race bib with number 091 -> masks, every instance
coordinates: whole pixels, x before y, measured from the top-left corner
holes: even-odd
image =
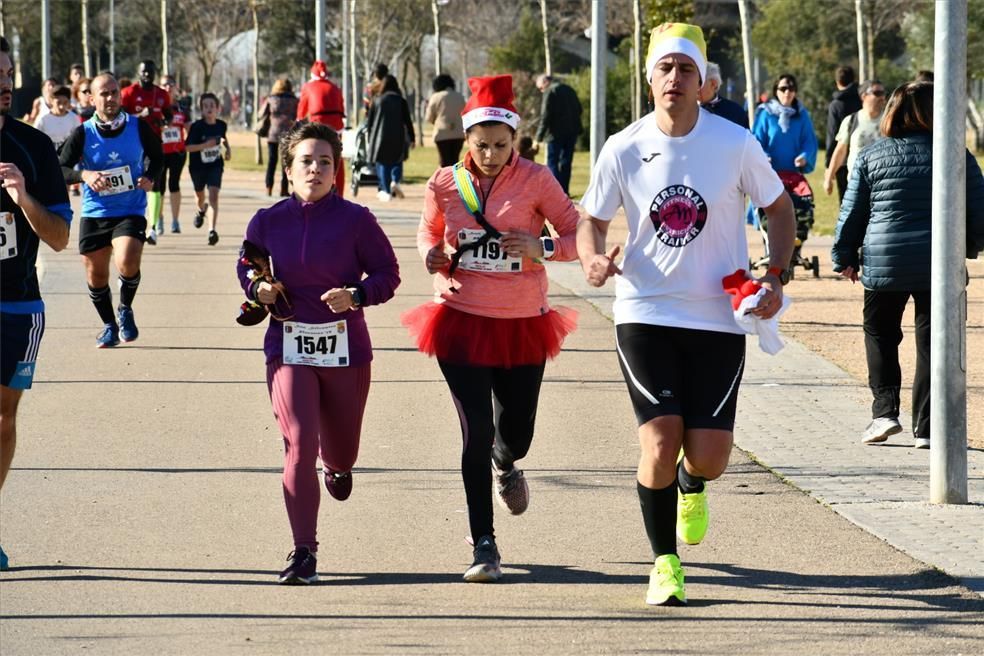
[[[109,186],[105,190],[98,192],[100,196],[107,196],[114,195],[131,191],[135,188],[129,164],[123,166],[101,171],[101,173],[107,180]]]
[[[5,260],[17,256],[18,252],[17,245],[17,227],[15,218],[13,214],[9,212],[0,212],[0,260]]]
[[[323,324],[310,324],[289,321],[283,323],[283,363],[288,364],[327,367],[342,367],[349,366],[349,356],[347,326],[346,321],[341,321]]]
[[[171,144],[181,142],[181,132],[180,128],[174,127],[165,127],[162,132],[162,144]]]
[[[510,257],[502,246],[500,239],[491,239],[476,249],[466,250],[460,260],[459,267],[466,270],[479,272],[518,273],[522,271],[522,258]],[[458,232],[459,248],[474,242],[481,238],[486,232],[480,229],[463,229]]]
[[[201,161],[206,164],[214,162],[219,159],[221,152],[221,146],[216,146],[201,150]]]

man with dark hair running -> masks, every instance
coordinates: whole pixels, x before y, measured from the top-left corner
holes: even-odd
[[[8,41],[0,35],[0,280],[2,287],[0,298],[0,443],[0,489],[10,469],[16,445],[16,415],[23,390],[31,388],[45,321],[44,305],[40,293],[36,261],[41,240],[57,252],[67,247],[72,213],[66,188],[52,142],[44,133],[9,116],[12,103],[14,68]],[[8,568],[7,556],[0,547],[0,571]]]

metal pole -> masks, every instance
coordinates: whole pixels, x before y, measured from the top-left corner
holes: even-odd
[[[859,70],[858,75],[858,79],[863,81],[868,79],[868,72],[867,51],[865,46],[864,31],[864,20],[863,15],[862,0],[855,0],[856,26],[856,35],[858,46]]]
[[[633,0],[633,45],[632,66],[633,84],[634,94],[632,100],[632,110],[631,114],[633,121],[638,119],[642,114],[643,109],[642,99],[644,95],[642,91],[643,82],[642,71],[642,39],[641,32],[642,20],[640,0]]]
[[[91,74],[90,53],[88,37],[88,0],[81,0],[81,33],[83,56],[83,63],[84,73],[87,78],[92,78]]]
[[[349,52],[348,45],[349,39],[349,35],[347,27],[348,23],[348,14],[349,4],[344,0],[342,0],[341,4],[340,27],[339,31],[341,36],[342,60],[342,84],[343,104],[347,109],[350,96]],[[346,110],[347,118],[351,119],[351,115]],[[351,123],[346,122],[346,127],[351,127]]]
[[[607,53],[606,0],[592,0],[591,86],[590,157],[592,165],[596,162],[605,141]]]
[[[324,60],[325,56],[325,0],[315,0],[315,38],[316,42],[315,47],[317,60]]]
[[[349,61],[351,69],[351,88],[352,92],[351,107],[351,115],[354,126],[359,124],[359,85],[357,71],[356,44],[356,0],[350,0],[349,15],[349,28],[350,32],[349,39],[350,54]]]
[[[746,98],[749,127],[754,126],[757,92],[755,88],[753,73],[753,64],[751,50],[750,23],[747,4],[747,0],[739,0],[738,2],[741,24],[743,53],[746,89]]]
[[[934,70],[940,74],[934,88],[932,209],[931,330],[930,475],[930,502],[967,504],[966,341],[965,329],[967,302],[965,282],[966,234],[966,158],[964,140],[966,105],[967,9],[966,3],[937,0],[935,10],[935,50]]]
[[[115,74],[115,0],[109,0],[109,70]]]
[[[42,14],[41,19],[42,56],[41,69],[42,79],[45,80],[51,77],[50,46],[50,0],[42,0],[41,5]]]
[[[161,0],[161,15],[162,47],[162,71],[165,75],[170,74],[169,59],[169,46],[168,37],[167,14],[167,0]]]

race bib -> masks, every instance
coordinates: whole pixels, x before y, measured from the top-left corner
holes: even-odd
[[[165,127],[162,132],[162,144],[171,144],[181,142],[181,130],[176,127]]]
[[[216,145],[216,146],[205,149],[201,151],[201,161],[206,164],[214,162],[219,159],[221,152],[221,145]]]
[[[349,353],[346,320],[322,324],[310,324],[289,321],[283,323],[283,360],[284,364],[304,365],[322,367],[344,367],[349,365]]]
[[[100,196],[107,196],[114,195],[131,191],[135,188],[129,165],[123,166],[101,171],[102,175],[108,180],[109,185],[105,190],[98,192]]]
[[[522,271],[522,257],[515,258],[510,257],[502,246],[501,241],[493,238],[477,248],[466,250],[459,262],[459,267],[466,270],[479,272],[518,273]],[[486,233],[482,229],[463,229],[458,232],[459,249],[478,240]]]
[[[14,215],[9,212],[0,212],[0,260],[5,260],[11,258],[16,257],[18,253],[17,246],[17,227]]]

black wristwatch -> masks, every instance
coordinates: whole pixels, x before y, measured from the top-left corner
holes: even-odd
[[[775,275],[783,286],[787,285],[791,277],[791,273],[789,269],[774,266],[768,268],[767,273],[770,274]]]
[[[349,287],[348,290],[351,294],[353,303],[355,307],[360,307],[363,305],[364,301],[363,291],[362,291],[361,287],[356,286],[352,287]]]

